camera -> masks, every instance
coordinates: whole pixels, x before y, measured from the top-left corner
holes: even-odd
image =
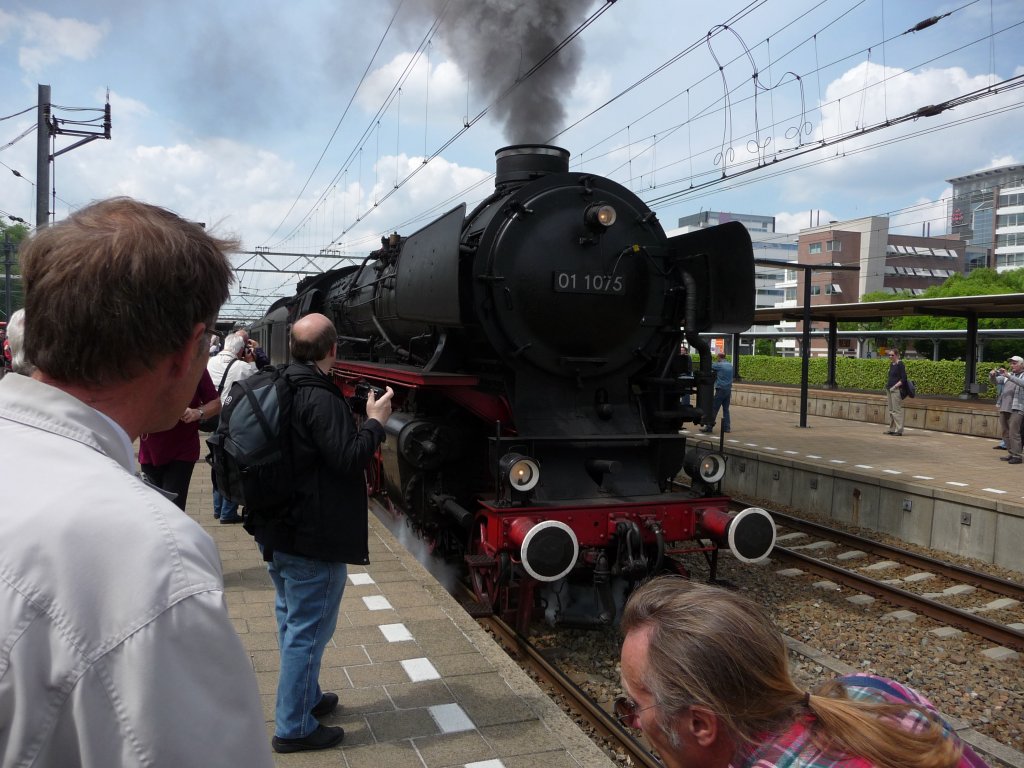
[[[385,389],[371,384],[366,381],[359,381],[354,384],[354,392],[350,400],[351,407],[355,413],[365,415],[369,395],[370,391],[374,394],[375,400],[381,398],[385,393]]]

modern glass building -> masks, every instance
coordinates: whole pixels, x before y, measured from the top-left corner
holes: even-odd
[[[967,271],[984,266],[1003,271],[1024,267],[1024,165],[1010,165],[986,170],[947,180],[953,186],[952,195],[947,207],[951,233],[959,235],[967,244],[966,259]]]

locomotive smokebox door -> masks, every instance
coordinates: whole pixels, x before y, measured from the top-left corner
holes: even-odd
[[[740,333],[748,330],[753,323],[756,295],[752,244],[746,228],[740,222],[729,222],[724,224],[673,237],[668,240],[668,251],[672,259],[680,264],[683,270],[692,277],[696,285],[704,288],[696,297],[687,295],[687,302],[695,302],[696,327],[686,331],[705,332]]]

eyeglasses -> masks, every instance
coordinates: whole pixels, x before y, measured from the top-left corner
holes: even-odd
[[[654,704],[639,709],[637,702],[625,695],[620,695],[614,699],[613,706],[613,713],[615,717],[623,726],[639,730],[639,726],[635,725],[639,713],[658,705]]]
[[[210,337],[208,342],[212,343],[213,339],[216,338],[222,342],[225,338],[225,334],[217,329],[207,326],[203,332]]]

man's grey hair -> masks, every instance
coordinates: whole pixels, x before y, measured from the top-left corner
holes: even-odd
[[[35,367],[26,357],[24,346],[25,324],[25,309],[20,309],[11,314],[7,327],[7,333],[12,355],[12,369],[15,373],[19,373],[28,376],[35,372]]]
[[[236,333],[226,337],[224,344],[224,351],[229,352],[234,355],[238,355],[245,345],[245,340]]]

